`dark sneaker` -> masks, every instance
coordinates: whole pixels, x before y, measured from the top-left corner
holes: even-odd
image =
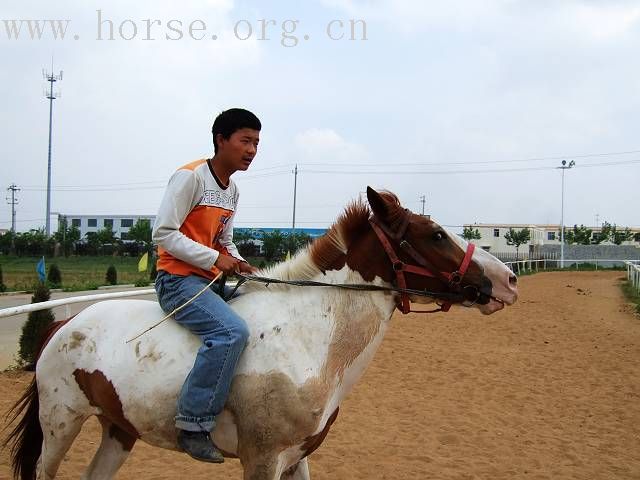
[[[208,432],[194,432],[183,430],[178,430],[178,444],[181,449],[195,459],[200,461],[212,463],[224,463],[224,458],[222,454],[214,445]]]

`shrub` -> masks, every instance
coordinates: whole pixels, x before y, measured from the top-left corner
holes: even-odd
[[[0,264],[0,293],[3,292],[5,292],[7,288],[3,281],[3,276],[2,267]]]
[[[62,283],[60,270],[57,264],[52,264],[49,269],[47,280],[50,285],[55,288],[60,287]]]
[[[115,267],[116,266],[110,265],[107,270],[106,275],[106,283],[110,285],[116,285],[117,283],[117,271]]]
[[[149,285],[149,281],[145,278],[140,278],[136,280],[134,285],[137,287],[145,287]]]
[[[19,341],[19,350],[18,355],[20,363],[26,366],[26,369],[32,369],[36,359],[37,351],[42,335],[55,319],[53,312],[49,309],[35,311],[29,313],[27,322],[23,326],[21,335]],[[34,294],[32,298],[32,303],[38,303],[50,300],[50,292],[47,286],[43,283],[39,283],[35,288]]]

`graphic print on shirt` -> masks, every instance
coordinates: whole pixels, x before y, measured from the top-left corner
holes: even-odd
[[[221,241],[227,238],[226,229],[232,228],[232,218],[235,210],[238,197],[237,188],[233,182],[226,188],[222,188],[212,176],[205,160],[201,160],[184,166],[179,169],[188,171],[198,179],[202,189],[200,195],[196,198],[195,205],[187,215],[179,228],[180,232],[192,240],[226,255],[231,254],[226,245],[221,245]],[[187,275],[194,274],[211,279],[220,271],[214,266],[208,271],[175,257],[164,249],[159,248],[158,270],[164,270],[175,275]]]

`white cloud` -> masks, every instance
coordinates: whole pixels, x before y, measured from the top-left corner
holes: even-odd
[[[366,148],[361,145],[347,141],[332,129],[322,128],[311,128],[295,136],[295,145],[301,154],[301,160],[305,162],[310,162],[337,163],[347,161],[354,163],[367,158],[368,154]]]
[[[624,35],[630,31],[640,23],[640,7],[633,5],[626,5],[604,4],[595,5],[591,4],[577,4],[571,13],[574,20],[572,24],[576,30],[591,37],[595,40],[604,40],[613,39]]]
[[[608,40],[625,34],[637,26],[640,20],[640,8],[636,2],[617,0],[598,2],[586,0],[574,0],[559,2],[521,2],[506,0],[483,1],[471,0],[454,0],[445,2],[404,0],[320,0],[325,7],[341,10],[352,16],[370,21],[379,21],[407,34],[420,32],[444,30],[458,32],[497,33],[511,30],[515,33],[519,31],[518,25],[525,25],[535,21],[538,33],[542,36],[551,29],[576,34],[591,40]]]

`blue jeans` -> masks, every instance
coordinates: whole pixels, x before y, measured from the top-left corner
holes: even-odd
[[[248,326],[213,289],[218,289],[214,285],[186,307],[174,315],[176,322],[198,336],[203,342],[197,353],[194,365],[186,379],[181,391],[177,407],[176,428],[192,431],[212,431],[215,426],[215,416],[223,410],[237,363],[249,336]],[[204,288],[210,282],[205,278],[194,275],[184,276],[170,274],[164,271],[159,271],[155,283],[156,290],[161,307],[167,313],[184,304]]]

